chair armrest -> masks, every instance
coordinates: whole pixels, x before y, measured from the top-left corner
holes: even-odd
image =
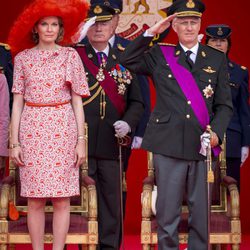
[[[148,220],[151,218],[152,214],[151,204],[152,202],[152,193],[154,182],[154,178],[151,176],[149,176],[145,178],[143,182],[143,188],[141,200],[142,206],[142,217],[144,220]]]
[[[95,182],[91,177],[87,176],[82,176],[82,185],[87,189],[88,195],[88,216],[89,220],[94,221],[98,220],[97,219],[97,196]]]
[[[8,215],[8,208],[9,210],[8,204],[9,206],[10,192],[11,186],[14,185],[14,178],[12,176],[8,176],[3,179],[1,188],[0,189],[0,219],[7,219]]]
[[[230,201],[229,199],[230,205],[230,209],[228,215],[230,216],[231,220],[239,220],[240,212],[240,207],[239,194],[237,186],[237,181],[233,178],[229,176],[224,176],[222,181],[223,185],[225,185],[229,191],[230,195]]]

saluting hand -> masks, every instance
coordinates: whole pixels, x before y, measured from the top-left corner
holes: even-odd
[[[147,31],[149,35],[153,35],[160,34],[166,30],[170,25],[172,20],[176,17],[176,14],[172,14],[174,15],[171,15],[161,20],[154,25],[150,28]]]

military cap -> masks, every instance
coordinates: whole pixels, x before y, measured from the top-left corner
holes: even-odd
[[[172,5],[168,8],[167,9],[167,14],[168,16],[173,14],[176,13],[177,13],[177,17],[195,16],[200,17],[202,16],[202,14],[205,10],[205,5],[199,0],[175,0]]]
[[[123,8],[123,1],[121,0],[91,0],[90,3],[91,5],[95,4],[99,4],[104,5],[102,4],[112,7],[114,9],[116,14],[118,14],[122,12]]]
[[[230,27],[228,25],[222,24],[215,24],[213,25],[209,25],[206,29],[206,35],[209,37],[219,39],[225,39],[229,37],[230,37],[232,31]]]
[[[110,6],[103,4],[94,4],[90,6],[90,9],[89,9],[87,18],[84,20],[86,21],[95,16],[96,16],[96,22],[103,21],[107,21],[112,19],[113,15],[115,15],[115,10]]]

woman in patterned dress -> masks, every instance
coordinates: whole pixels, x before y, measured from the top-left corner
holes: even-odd
[[[63,250],[69,226],[70,197],[79,195],[79,167],[86,156],[84,129],[84,114],[82,106],[82,97],[90,95],[84,69],[78,54],[73,48],[60,46],[59,42],[63,39],[63,33],[67,39],[69,27],[70,6],[66,7],[66,15],[63,11],[64,6],[58,2],[51,0],[37,0],[25,12],[13,27],[14,30],[22,26],[23,16],[32,19],[32,13],[38,9],[40,16],[34,16],[35,21],[28,34],[33,33],[34,46],[23,50],[16,55],[14,63],[14,82],[12,90],[14,97],[11,126],[11,139],[10,143],[11,157],[15,164],[20,167],[21,196],[28,198],[28,226],[32,242],[33,249],[38,250],[44,249],[43,243],[45,220],[44,208],[48,197],[53,203],[53,250]],[[72,2],[75,12],[77,2],[82,8],[78,8],[79,14],[79,23],[75,22],[75,27],[70,27],[74,30],[83,18],[88,6],[83,2],[73,0],[66,3]],[[12,30],[10,34],[10,42],[18,52],[18,45],[14,42],[16,33]]]

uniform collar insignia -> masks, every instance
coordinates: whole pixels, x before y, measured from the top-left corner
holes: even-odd
[[[206,55],[206,54],[203,50],[201,53],[202,57],[204,57],[205,59]]]
[[[88,55],[88,59],[89,57],[90,59],[93,58],[93,54],[89,53]]]
[[[177,50],[175,53],[176,56],[180,55],[180,50]]]
[[[115,61],[117,59],[116,55],[112,54],[112,57]]]
[[[229,62],[228,64],[232,69],[234,66],[232,62]]]
[[[216,71],[217,70],[213,70],[211,66],[207,66],[207,68],[203,68],[203,72],[204,71],[208,73],[215,73]]]

